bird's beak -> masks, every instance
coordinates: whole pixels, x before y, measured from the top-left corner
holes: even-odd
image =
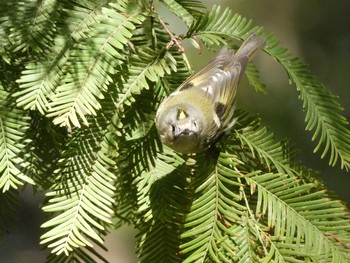
[[[182,130],[178,127],[180,126],[174,126],[173,129],[173,133],[175,138],[179,136],[182,132]]]
[[[181,135],[190,135],[196,133],[197,133],[198,129],[196,124],[192,118],[190,122],[187,122],[174,127],[174,137],[177,137]]]

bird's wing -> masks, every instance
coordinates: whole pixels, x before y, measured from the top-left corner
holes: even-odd
[[[236,54],[225,47],[220,50],[218,54],[211,59],[208,63],[196,73],[190,77],[178,88],[177,92],[190,88],[199,89],[212,99],[216,113],[221,121],[223,130],[226,130],[232,126],[234,105],[234,100],[238,85],[243,75],[249,61],[264,45],[264,41],[256,36],[254,33],[246,39],[238,50]]]
[[[234,98],[236,94],[238,84],[247,62],[239,61],[232,63],[234,59],[234,52],[225,47],[219,51],[219,53],[206,65],[196,73],[189,78],[178,88],[177,92],[180,92],[189,88],[194,89],[198,89],[205,93],[209,97],[210,97],[217,115],[221,123],[221,127],[225,130],[227,126],[229,126],[232,121],[234,102]]]

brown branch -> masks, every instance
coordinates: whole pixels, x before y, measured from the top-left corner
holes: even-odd
[[[345,242],[341,240],[341,238],[331,233],[327,232],[326,231],[325,236],[333,237],[332,238],[337,241],[337,244],[347,249],[350,249],[350,248]]]
[[[181,43],[179,42],[183,39],[179,36],[176,36],[172,33],[167,25],[159,15],[158,18],[158,19],[160,23],[164,29],[170,37],[171,40],[168,43],[166,47],[167,51],[168,50],[174,45],[176,45],[178,48],[179,53],[184,53],[184,49]]]

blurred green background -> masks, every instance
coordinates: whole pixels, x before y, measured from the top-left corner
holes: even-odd
[[[208,5],[217,4],[230,7],[233,11],[253,20],[256,25],[263,26],[267,33],[272,32],[281,40],[281,44],[308,64],[313,74],[324,84],[327,89],[339,97],[340,103],[345,108],[344,115],[350,120],[350,1],[340,0],[272,0],[268,1],[252,0],[231,0],[229,1],[204,1]],[[238,106],[246,108],[252,113],[259,113],[264,124],[270,127],[278,138],[289,138],[300,150],[300,159],[304,165],[320,171],[321,175],[329,189],[335,192],[341,200],[350,203],[350,173],[340,170],[338,166],[332,168],[328,166],[327,160],[320,160],[320,154],[312,154],[315,144],[310,142],[312,133],[305,132],[304,115],[295,87],[288,84],[287,74],[276,63],[266,55],[262,54],[255,59],[263,80],[267,87],[267,95],[257,93],[243,81],[240,87],[237,101]],[[42,201],[42,195],[37,195],[33,199],[31,189],[26,189],[21,196],[22,204],[17,228],[9,232],[0,242],[0,262],[20,263],[45,262],[45,255],[38,245],[41,232],[40,224],[45,220],[38,204]],[[134,254],[134,231],[130,226],[108,235],[107,242],[108,253],[104,253],[111,263],[127,263],[136,261]],[[207,62],[209,57],[206,52],[201,55],[195,50],[185,50],[196,69]],[[184,32],[182,24],[162,10],[165,20],[175,32]]]

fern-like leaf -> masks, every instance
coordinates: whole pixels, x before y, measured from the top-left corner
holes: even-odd
[[[55,32],[57,34],[55,22],[61,8],[59,2],[55,1],[42,1],[39,3],[29,0],[19,2],[4,2],[1,7],[5,15],[7,13],[7,19],[3,26],[5,26],[9,32],[8,37],[10,45],[6,48],[9,49],[14,53],[19,52],[33,51],[36,53],[46,52],[51,49],[51,44],[54,38]]]
[[[306,130],[314,130],[312,140],[318,139],[317,145],[314,151],[316,152],[323,148],[321,159],[329,153],[329,164],[334,166],[340,158],[341,168],[350,169],[350,132],[347,127],[350,123],[339,113],[343,110],[338,101],[337,97],[326,91],[322,84],[313,77],[306,65],[297,58],[293,57],[286,49],[278,46],[279,42],[276,37],[271,35],[267,38],[266,45],[266,51],[272,56],[284,67],[287,72],[291,82],[294,82],[303,102],[303,106],[306,110],[306,115],[305,122],[307,123]]]
[[[30,126],[30,118],[28,114],[21,109],[18,109],[9,98],[10,94],[0,85],[0,188],[3,192],[7,191],[11,188],[18,189],[19,186],[25,183],[36,184],[23,170],[29,165],[25,157],[24,150],[27,149],[31,142],[25,135]]]
[[[123,58],[122,51],[128,41],[131,37],[136,24],[140,24],[144,20],[144,16],[137,12],[128,16],[124,15],[125,10],[123,6],[117,5],[113,5],[114,8],[104,8],[98,23],[95,27],[95,32],[92,38],[86,40],[86,46],[83,42],[76,51],[71,56],[73,65],[65,77],[64,84],[58,87],[49,105],[50,109],[49,117],[55,117],[54,123],[65,126],[80,126],[80,122],[77,117],[86,125],[88,125],[85,115],[96,115],[96,111],[101,107],[99,101],[104,98],[103,92],[107,90],[108,84],[112,81],[111,75],[115,74],[115,68]]]
[[[185,242],[179,246],[186,257],[185,262],[209,261],[220,262],[259,262],[303,262],[307,260],[314,262],[347,262],[349,258],[349,217],[345,206],[338,201],[330,200],[324,191],[318,191],[312,183],[306,184],[294,176],[268,173],[264,174],[255,172],[244,175],[244,165],[234,155],[221,153],[216,163],[210,168],[200,161],[197,165],[203,169],[199,174],[195,174],[192,186],[194,191],[193,202],[189,213],[185,216],[184,231],[181,235]]]
[[[55,213],[55,217],[43,224],[42,227],[51,229],[41,237],[41,243],[46,245],[51,248],[53,253],[68,255],[74,248],[84,246],[92,246],[94,241],[103,244],[103,240],[101,234],[105,233],[107,226],[112,224],[111,217],[113,213],[112,206],[113,201],[115,173],[115,160],[117,154],[116,134],[111,125],[108,126],[111,116],[101,114],[94,119],[92,127],[83,129],[74,134],[69,144],[70,147],[63,153],[63,157],[59,162],[59,167],[56,172],[57,178],[56,183],[48,194],[48,204],[42,209],[46,212]]]
[[[260,93],[266,94],[266,88],[264,84],[262,82],[260,78],[258,69],[256,68],[255,64],[251,63],[249,63],[246,69],[245,73],[250,84],[254,87],[257,92],[262,92]]]
[[[245,148],[244,152],[250,151],[252,159],[258,159],[266,166],[267,170],[272,171],[274,170],[281,173],[286,173],[294,177],[298,173],[292,166],[294,154],[293,155],[294,150],[290,147],[287,142],[281,141],[276,141],[274,138],[274,134],[270,133],[266,127],[260,127],[259,123],[256,119],[252,119],[248,114],[240,109],[236,110],[237,121],[235,136],[239,139],[241,147]],[[244,128],[240,129],[241,124]]]
[[[199,39],[209,46],[218,45],[226,45],[228,40],[231,38],[244,39],[247,34],[253,31],[258,32],[262,29],[260,28],[253,28],[253,24],[252,21],[245,18],[238,14],[234,14],[228,7],[221,13],[221,7],[214,5],[212,9],[204,16],[197,20],[188,31],[187,36],[191,38],[195,37]]]
[[[160,78],[166,76],[164,75],[169,74],[173,71],[176,71],[176,61],[171,53],[167,53],[163,56],[161,56],[162,50],[154,50],[146,48],[147,49],[140,49],[136,55],[132,55],[131,58],[129,70],[129,77],[123,85],[122,89],[118,93],[116,108],[122,112],[124,111],[124,105],[131,105],[135,101],[132,96],[140,94],[143,89],[149,89],[148,81],[154,82],[159,81]]]
[[[176,171],[173,166],[178,167],[184,162],[173,153],[169,153],[159,157],[151,168],[143,173],[136,179],[137,187],[139,191],[137,206],[138,204],[136,226],[140,232],[137,236],[137,246],[140,262],[179,262],[180,258],[178,254],[179,239],[178,236],[181,228],[180,224],[184,208],[187,203],[187,199],[184,193],[186,184],[185,177],[181,178],[181,174]],[[168,164],[169,160],[173,165]]]
[[[33,61],[29,61],[22,72],[22,76],[17,81],[20,85],[18,91],[13,94],[17,99],[17,105],[25,109],[38,110],[43,116],[47,113],[50,100],[54,94],[58,86],[62,84],[62,79],[71,63],[67,63],[71,53],[75,50],[76,46],[82,39],[87,37],[91,27],[97,23],[97,19],[101,14],[101,4],[87,1],[78,3],[74,2],[70,5],[70,9],[61,10],[61,17],[67,21],[68,31],[66,27],[58,29],[59,34],[54,38],[51,49],[51,53],[47,54],[43,54],[40,58]]]
[[[274,246],[275,253],[279,250],[285,262],[292,262],[293,258],[307,258],[313,262],[348,262],[350,257],[347,237],[350,228],[349,223],[350,219],[344,206],[338,201],[333,201],[328,198],[324,191],[316,191],[312,184],[304,184],[294,182],[296,181],[287,180],[288,176],[279,174],[253,174],[244,178],[251,187],[251,194],[257,193],[257,200],[255,214],[258,218],[265,219],[268,228],[272,230],[267,242],[271,242],[271,247]],[[288,248],[288,253],[283,252]]]
[[[243,186],[238,180],[239,174],[229,169],[228,167],[232,168],[240,162],[236,159],[221,154],[217,164],[209,163],[206,165],[203,163],[208,162],[203,159],[197,164],[200,168],[193,176],[193,201],[191,205],[190,212],[185,216],[184,231],[181,236],[184,240],[180,247],[181,253],[186,255],[184,262],[203,262],[209,260],[216,262],[226,262],[236,258],[239,249],[230,236],[231,232],[237,232],[237,228],[232,226],[239,222],[241,217],[245,212],[245,208],[240,203],[241,197],[238,190]]]
[[[29,164],[26,168],[26,173],[31,175],[36,183],[35,191],[47,191],[54,183],[55,176],[52,176],[58,167],[57,166],[58,161],[61,157],[61,153],[66,147],[65,142],[66,144],[68,132],[65,128],[55,126],[50,119],[48,119],[37,112],[31,112],[30,116],[31,118],[31,130],[28,134],[32,141],[30,145],[30,150],[27,159]]]

